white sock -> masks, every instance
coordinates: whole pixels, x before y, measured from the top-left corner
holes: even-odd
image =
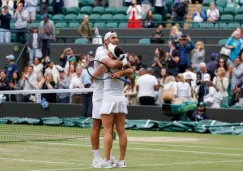
[[[112,150],[110,153],[110,159],[114,158],[113,157],[112,154]]]
[[[93,150],[94,156],[94,158],[99,158],[100,156],[100,154],[99,149],[97,150]]]

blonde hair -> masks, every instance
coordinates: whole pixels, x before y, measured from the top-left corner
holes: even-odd
[[[225,75],[226,77],[226,71],[223,67],[219,67],[221,68],[218,68],[218,73],[222,73],[224,77]]]
[[[200,51],[205,49],[205,46],[203,42],[202,41],[198,41],[197,44],[199,44],[200,48],[199,49]]]
[[[174,82],[175,80],[174,76],[168,76],[166,77],[164,82],[166,83],[164,84],[169,84],[170,82]]]
[[[236,35],[240,35],[240,32],[238,31],[234,31],[231,36],[231,37],[235,37]]]
[[[178,82],[183,82],[184,83],[185,82],[184,75],[180,73],[179,75],[178,73]]]
[[[177,26],[175,25],[176,26],[172,26],[171,29],[171,33],[174,34],[178,34],[179,32],[179,30]],[[173,28],[175,31],[175,33],[172,32]]]

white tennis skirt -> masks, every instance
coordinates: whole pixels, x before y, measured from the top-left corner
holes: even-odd
[[[93,101],[93,105],[92,116],[93,119],[101,119],[101,116],[100,111],[99,113],[102,104],[102,100],[97,100],[99,101]]]
[[[100,110],[100,115],[103,114],[116,114],[121,113],[128,114],[127,105],[126,106],[126,101],[125,97],[111,97],[109,98],[107,97],[103,99],[102,104]]]

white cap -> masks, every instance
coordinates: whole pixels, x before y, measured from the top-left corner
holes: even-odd
[[[185,74],[185,80],[192,80],[192,78],[191,74],[187,74],[186,76]]]
[[[210,75],[209,74],[205,74],[204,73],[203,78],[204,83],[206,81],[210,81]]]
[[[104,40],[106,40],[110,38],[112,36],[117,36],[117,33],[114,31],[110,31],[106,33],[104,37]]]

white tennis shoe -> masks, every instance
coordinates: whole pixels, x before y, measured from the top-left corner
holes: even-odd
[[[112,165],[112,164],[111,160],[107,161],[104,161],[100,164],[100,168],[104,168],[109,169],[113,168]]]
[[[100,157],[98,158],[94,158],[92,163],[92,167],[97,168],[101,168],[101,164],[103,163],[103,159]]]
[[[126,168],[127,167],[126,164],[125,160],[117,160],[119,161],[115,161],[117,162],[113,164],[113,167],[120,168]]]

